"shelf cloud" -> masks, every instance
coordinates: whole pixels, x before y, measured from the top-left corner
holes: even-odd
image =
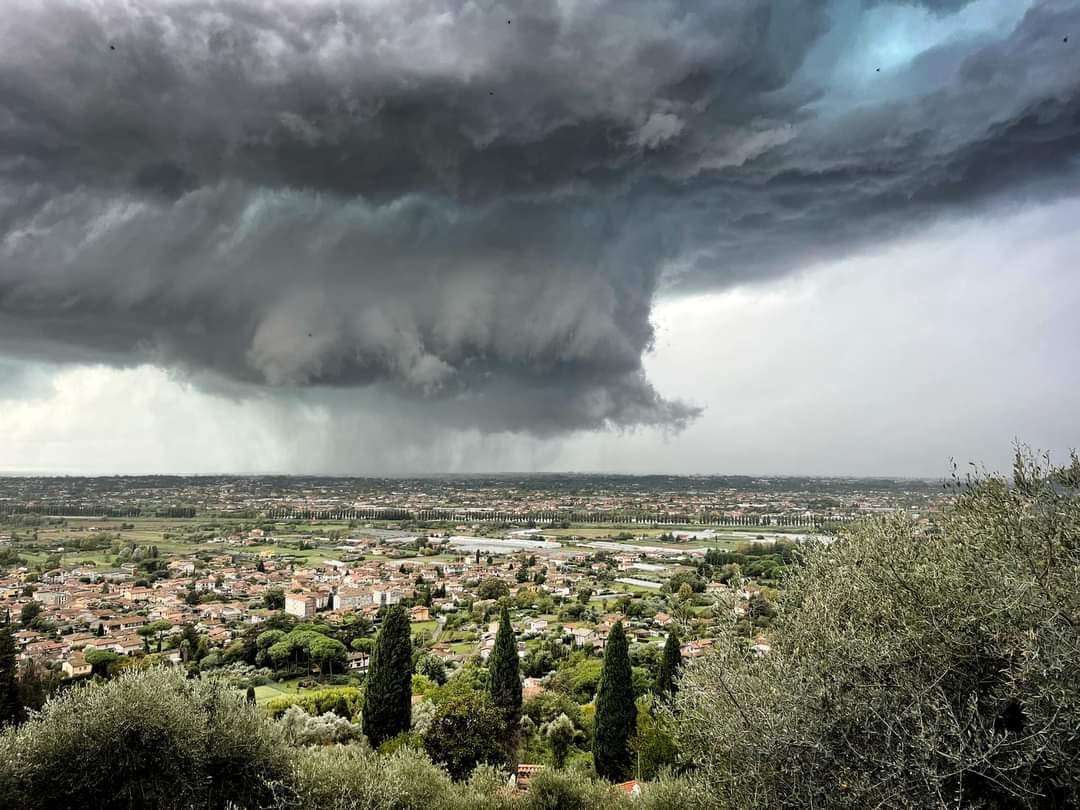
[[[1080,143],[1080,51],[1064,37],[1080,28],[1080,6],[1063,0],[1011,4],[1016,12],[979,29],[966,16],[981,3],[811,0],[780,9],[772,0],[478,3],[459,0],[377,0],[354,4],[315,0],[182,0],[115,3],[7,0],[0,44],[0,348],[9,357],[177,368],[208,384],[324,389],[376,388],[381,401],[462,428],[550,435],[602,427],[685,427],[702,409],[657,391],[642,366],[656,339],[651,315],[659,296],[725,289],[777,277],[1002,201],[1075,194]],[[899,15],[912,21],[903,40],[886,23]],[[919,41],[916,22],[936,34]]]

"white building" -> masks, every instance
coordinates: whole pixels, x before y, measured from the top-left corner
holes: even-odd
[[[355,589],[341,589],[334,594],[333,602],[333,606],[335,610],[350,609],[354,609],[367,604],[371,604],[372,600],[370,592],[365,590]]]
[[[300,594],[287,594],[285,598],[285,612],[302,619],[312,616],[316,610],[316,601],[313,595],[302,593]]]
[[[46,606],[61,606],[67,604],[70,600],[70,594],[65,591],[35,591],[33,595],[34,600]]]

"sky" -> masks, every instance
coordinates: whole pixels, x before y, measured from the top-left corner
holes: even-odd
[[[456,0],[124,0],[8,0],[0,27],[0,471],[80,474],[268,472],[366,474],[567,471],[943,476],[950,459],[1005,468],[1017,439],[1061,456],[1076,444],[1080,216],[1080,2],[1061,0],[808,0],[783,6],[766,0],[532,0],[518,4]]]

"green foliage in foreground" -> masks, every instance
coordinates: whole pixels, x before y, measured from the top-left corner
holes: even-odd
[[[679,745],[704,770],[702,784],[715,788],[716,800],[740,808],[934,808],[1076,808],[1080,803],[1080,463],[1074,458],[1072,468],[1052,470],[1019,453],[1013,481],[982,475],[953,483],[959,494],[936,530],[928,531],[903,515],[867,522],[833,544],[812,549],[790,581],[771,635],[772,653],[758,659],[737,639],[685,669],[676,701]]]
[[[242,693],[217,680],[187,680],[178,670],[154,669],[127,672],[111,681],[64,690],[46,704],[41,712],[19,727],[0,733],[0,807],[36,808],[87,807],[224,808],[230,802],[259,806],[270,802],[272,785],[289,773],[288,751],[278,727],[259,709],[247,703]]]
[[[507,789],[507,774],[489,766],[480,765],[464,780],[456,782],[415,747],[402,746],[389,753],[375,753],[363,740],[346,745],[290,744],[289,722],[274,721],[223,680],[216,678],[188,680],[179,669],[156,668],[127,672],[110,681],[91,683],[64,691],[22,726],[0,731],[0,807],[39,810],[72,807],[118,810],[153,807],[165,810],[308,810],[442,810],[584,810],[605,808],[628,810],[632,806],[608,784],[567,772],[545,774],[526,795],[513,796]],[[633,805],[641,810],[654,810],[649,801]],[[498,721],[498,712],[489,705],[489,720]],[[308,719],[328,723],[335,716]],[[661,799],[671,792],[656,791]]]

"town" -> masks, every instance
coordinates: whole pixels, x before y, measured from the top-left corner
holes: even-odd
[[[421,734],[434,709],[429,695],[457,674],[486,665],[495,647],[502,607],[513,628],[522,679],[523,712],[536,734],[526,744],[519,779],[545,762],[587,757],[588,707],[598,687],[606,641],[617,622],[626,629],[636,693],[646,694],[657,677],[669,636],[677,640],[680,661],[708,653],[718,633],[736,631],[754,656],[769,653],[769,626],[787,571],[803,545],[827,542],[835,527],[878,512],[902,510],[928,525],[940,505],[940,486],[921,481],[801,479],[700,479],[688,481],[575,476],[525,479],[370,481],[346,479],[3,479],[0,532],[0,609],[11,618],[26,692],[39,698],[70,685],[161,664],[226,678],[274,716],[314,717],[337,705],[345,723],[355,715],[379,626],[391,605],[406,609],[414,658],[412,726]],[[561,743],[537,733],[565,715],[573,727]],[[636,778],[652,778],[664,763],[659,758],[637,769]]]

